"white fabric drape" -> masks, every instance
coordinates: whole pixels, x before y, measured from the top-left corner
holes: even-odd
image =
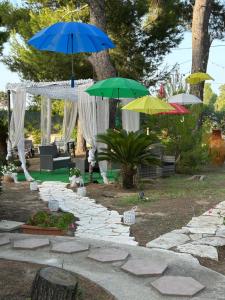
[[[21,167],[23,168],[26,179],[29,181],[33,180],[33,179],[28,172],[26,167],[26,163],[24,145],[24,120],[26,104],[26,91],[27,90],[18,88],[16,91],[11,91],[11,97],[10,97],[13,108],[13,109],[10,122],[9,143],[7,159],[10,156],[12,148],[16,147],[18,148],[18,152],[19,158],[22,164]]]
[[[42,97],[41,100],[41,144],[42,146],[49,145],[51,141],[51,99],[44,97]]]
[[[84,138],[88,144],[92,146],[93,147],[95,147],[95,138],[97,133],[96,116],[96,103],[95,98],[91,96],[87,93],[85,91],[90,85],[91,84],[88,84],[78,87],[78,104],[79,118],[81,125]]]
[[[107,98],[101,99],[103,98],[97,97],[96,96],[97,112],[97,134],[104,133],[106,132],[109,127],[109,99]],[[99,161],[99,166],[101,174],[103,178],[103,182],[107,184],[109,183],[107,176],[107,169],[108,165],[107,161]],[[97,147],[98,151],[102,151],[99,149],[107,147],[106,146],[106,145],[101,143],[97,143]]]
[[[133,132],[140,130],[140,113],[127,110],[122,110],[122,123],[123,129],[124,129],[128,132],[134,131]],[[134,99],[122,99],[122,105],[124,106],[133,100]]]
[[[77,117],[78,109],[78,102],[71,101],[67,100],[64,104],[64,109],[63,128],[63,134],[64,148],[66,151],[67,143],[68,141],[69,143],[72,133],[73,129],[74,129]]]
[[[96,140],[96,135],[101,132],[102,133],[108,129],[109,125],[109,103],[105,98],[103,103],[101,98],[96,98],[88,95],[85,91],[91,84],[90,83],[85,85],[78,87],[78,104],[79,118],[82,128],[84,138],[91,147],[89,153],[88,162],[94,166],[95,162],[95,155],[96,149],[102,145],[97,145]],[[108,183],[108,180],[106,176],[107,170],[107,162],[99,162],[99,166],[101,174],[103,178],[104,183]]]

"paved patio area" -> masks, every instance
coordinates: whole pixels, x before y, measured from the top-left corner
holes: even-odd
[[[175,253],[170,251],[157,249],[149,249],[137,246],[136,247],[114,243],[79,238],[63,237],[37,236],[16,233],[0,234],[0,239],[9,239],[8,243],[0,246],[0,258],[13,260],[24,261],[60,267],[80,274],[100,285],[112,293],[117,299],[138,300],[156,300],[167,299],[174,300],[181,299],[185,300],[191,298],[182,296],[170,296],[162,295],[154,286],[160,285],[159,278],[170,282],[172,281],[176,287],[176,278],[180,280],[180,276],[191,277],[194,284],[193,286],[194,292],[198,291],[192,299],[213,300],[211,299],[220,300],[224,299],[225,289],[225,276],[219,274],[200,265],[197,260],[190,255]],[[149,274],[145,276],[136,275],[121,268],[122,266],[126,269],[132,261],[143,260],[160,261],[162,274],[155,276],[157,274]],[[71,241],[90,246],[82,252],[68,253],[56,253],[50,250],[57,244],[63,244],[71,247]],[[14,248],[13,245],[26,238],[26,245],[21,249]],[[95,258],[96,252],[107,261],[102,262]],[[29,244],[35,243],[35,250]],[[38,242],[43,243],[37,248]],[[107,254],[104,250],[107,249]],[[162,262],[164,265],[162,269]]]

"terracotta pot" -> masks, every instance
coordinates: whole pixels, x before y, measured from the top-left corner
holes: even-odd
[[[66,232],[64,230],[53,227],[45,228],[37,226],[23,224],[21,227],[23,233],[32,234],[47,235],[51,235],[60,236],[65,235]]]
[[[225,140],[222,138],[221,131],[220,129],[214,129],[212,132],[211,136],[209,139],[209,149],[212,160],[213,165],[220,166],[221,166],[224,164],[225,158]]]

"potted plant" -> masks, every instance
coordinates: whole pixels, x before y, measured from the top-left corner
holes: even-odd
[[[6,182],[17,182],[17,174],[16,172],[17,168],[14,163],[9,163],[5,165],[4,165],[0,168],[0,172],[3,176],[3,181]]]
[[[73,228],[74,232],[76,227],[75,223],[75,218],[73,214],[71,213],[65,212],[67,213],[51,214],[50,212],[46,211],[39,211],[30,217],[27,223],[27,224],[22,225],[22,232],[25,233],[31,234],[52,235],[64,235],[70,230]]]
[[[79,168],[70,168],[69,173],[70,186],[73,187],[80,186],[80,182],[82,181],[81,172]]]

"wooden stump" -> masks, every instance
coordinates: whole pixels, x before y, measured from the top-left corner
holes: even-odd
[[[73,300],[77,299],[78,288],[78,284],[77,277],[73,274],[69,272],[59,268],[53,267],[45,267],[47,268],[40,269],[37,273],[32,285],[31,296],[31,300]]]

